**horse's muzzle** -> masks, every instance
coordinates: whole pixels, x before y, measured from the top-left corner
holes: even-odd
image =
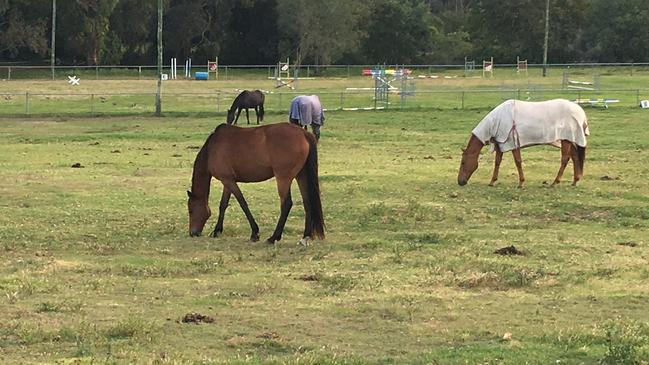
[[[190,237],[197,237],[201,236],[201,233],[203,232],[195,230],[191,230],[190,233]]]
[[[458,185],[463,186],[467,184],[467,181],[466,180],[462,180],[458,179]]]

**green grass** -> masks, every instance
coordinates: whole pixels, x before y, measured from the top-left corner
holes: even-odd
[[[423,109],[479,109],[490,108],[509,98],[528,100],[545,100],[559,97],[571,99],[580,98],[604,98],[621,100],[616,106],[637,106],[640,100],[649,99],[649,70],[645,68],[600,68],[550,69],[548,77],[541,77],[539,69],[531,69],[527,75],[518,75],[513,67],[497,69],[493,78],[481,78],[481,72],[469,77],[461,70],[415,70],[414,76],[437,76],[437,78],[415,78],[415,95],[402,99],[399,93],[389,93],[387,108],[392,109],[418,110]],[[209,116],[224,120],[226,112],[241,89],[261,89],[267,91],[265,109],[270,114],[284,113],[291,99],[297,94],[316,93],[320,96],[324,107],[330,110],[349,108],[375,108],[374,91],[358,89],[375,87],[373,78],[358,76],[361,71],[350,73],[351,77],[328,78],[312,78],[298,81],[296,90],[276,87],[276,80],[268,79],[265,70],[247,71],[237,70],[227,79],[200,81],[183,79],[166,81],[162,83],[162,112],[169,116]],[[0,117],[135,116],[152,116],[155,111],[156,82],[150,78],[128,79],[96,78],[93,71],[89,74],[81,74],[80,86],[70,86],[64,73],[53,82],[45,76],[41,79],[15,79],[0,82]],[[568,71],[572,80],[591,81],[594,74],[599,74],[600,90],[590,91],[566,89],[562,84],[564,71]],[[400,81],[393,81],[392,86],[401,87]]]
[[[578,186],[548,187],[559,166],[559,151],[545,146],[523,150],[527,186],[519,190],[512,156],[505,155],[497,188],[488,187],[494,156],[484,152],[479,168],[465,188],[456,184],[460,153],[472,128],[489,109],[452,110],[415,109],[406,111],[328,113],[319,150],[320,174],[328,239],[306,247],[295,246],[304,225],[298,189],[293,186],[294,206],[280,244],[248,243],[249,225],[234,199],[226,215],[223,237],[188,238],[186,195],[195,153],[218,122],[214,117],[10,118],[0,122],[0,363],[30,363],[365,364],[546,364],[645,363],[649,361],[647,301],[649,297],[648,247],[649,189],[644,163],[649,162],[645,110],[618,106],[607,110],[587,108],[591,128],[585,177]],[[265,237],[273,231],[280,208],[273,180],[264,183],[240,185]],[[214,323],[186,324],[179,320],[190,311],[214,317]],[[514,244],[525,256],[498,256],[493,251]],[[284,122],[284,114],[269,114],[267,123]],[[211,205],[217,208],[220,188],[215,184]],[[502,340],[504,333],[512,332],[512,340]],[[322,90],[339,85],[331,80]],[[570,182],[571,168],[563,179]],[[78,161],[84,168],[69,167]]]

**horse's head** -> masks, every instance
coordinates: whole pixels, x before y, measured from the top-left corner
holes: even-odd
[[[466,149],[462,149],[463,152],[459,171],[458,176],[458,184],[462,186],[466,185],[470,178],[473,173],[477,170],[479,163],[478,164],[479,159],[480,151],[484,145],[480,140],[473,135],[472,134]]]
[[[204,226],[207,221],[211,215],[211,211],[208,205],[207,199],[200,199],[191,192],[187,190],[188,200],[189,224],[189,233],[192,237],[201,235]]]
[[[235,111],[236,109],[232,108],[234,109],[229,109],[227,113],[227,117],[226,121],[228,125],[231,125],[233,122],[235,118]]]
[[[475,153],[471,153],[467,150],[463,150],[463,152],[459,171],[458,176],[458,185],[462,186],[466,185],[474,171],[478,168],[478,163],[479,151]]]

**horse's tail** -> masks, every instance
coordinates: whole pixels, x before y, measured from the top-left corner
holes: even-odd
[[[576,145],[577,152],[578,158],[578,166],[579,170],[583,175],[584,168],[584,164],[586,157],[586,147],[584,147]]]
[[[324,239],[325,235],[324,231],[325,227],[320,194],[318,170],[317,141],[313,134],[306,132],[304,134],[308,140],[309,146],[309,152],[303,169],[306,176],[307,184],[308,196],[303,198],[307,199],[313,226],[313,235],[320,239]]]

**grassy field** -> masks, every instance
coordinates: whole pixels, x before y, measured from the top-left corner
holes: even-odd
[[[591,129],[584,181],[571,188],[571,168],[559,187],[549,188],[559,166],[559,150],[541,146],[523,151],[527,187],[519,190],[512,155],[505,155],[498,187],[488,187],[494,154],[483,153],[480,167],[466,187],[456,185],[460,153],[473,127],[489,109],[329,112],[319,148],[320,172],[328,239],[306,247],[297,246],[304,220],[297,186],[293,187],[294,204],[282,241],[275,246],[248,242],[249,226],[239,206],[232,199],[221,238],[190,238],[187,231],[186,190],[190,187],[191,167],[197,151],[220,117],[4,118],[0,124],[0,363],[231,364],[283,363],[294,364],[636,364],[649,362],[649,240],[649,173],[642,166],[649,161],[649,133],[646,128],[647,112],[636,108],[617,106],[607,109],[587,108]],[[264,183],[240,185],[265,238],[272,232],[280,209],[273,180]],[[192,312],[212,317],[212,323],[183,323],[182,318]],[[502,256],[493,251],[513,244],[524,255]],[[217,209],[220,186],[214,185],[211,208]],[[284,122],[285,115],[270,114],[266,123]]]
[[[580,98],[598,98],[619,99],[619,106],[637,106],[640,100],[649,99],[649,69],[636,69],[631,76],[629,69],[599,68],[569,69],[570,79],[584,82],[593,81],[596,74],[599,79],[599,89],[592,91],[569,89],[563,85],[563,69],[551,69],[547,78],[543,78],[538,75],[539,70],[530,70],[529,76],[519,75],[512,69],[497,70],[493,78],[483,78],[478,75],[466,77],[461,70],[448,70],[429,73],[418,71],[419,76],[437,76],[437,78],[414,79],[414,94],[403,99],[398,92],[390,93],[387,108],[408,110],[427,109],[463,109],[486,108],[496,105],[503,99],[514,98],[525,100],[545,100],[558,97],[571,99]],[[0,81],[0,117],[105,116],[152,116],[155,110],[156,81],[151,79],[101,80],[83,76],[79,86],[70,86],[65,77],[55,81],[45,79]],[[261,89],[267,91],[265,109],[271,113],[284,113],[295,94],[318,93],[325,108],[332,110],[356,108],[386,107],[380,103],[376,105],[373,100],[374,92],[366,89],[374,87],[374,82],[370,77],[330,78],[317,78],[297,81],[295,90],[284,88],[276,88],[276,82],[260,75],[255,78],[246,75],[241,79],[215,81],[177,80],[163,82],[162,90],[162,110],[166,115],[181,116],[201,116],[222,117],[241,89]],[[402,88],[400,81],[393,81],[392,86]]]

